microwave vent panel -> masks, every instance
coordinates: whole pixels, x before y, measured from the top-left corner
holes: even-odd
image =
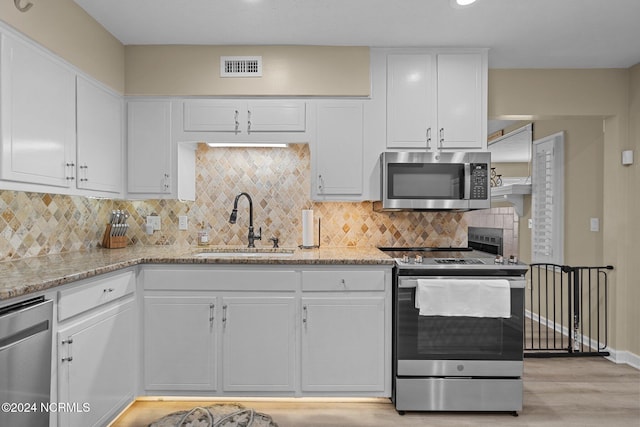
[[[262,77],[262,56],[222,56],[220,59],[220,77]]]

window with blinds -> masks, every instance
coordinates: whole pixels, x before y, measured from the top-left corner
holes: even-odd
[[[544,263],[563,264],[564,230],[564,131],[533,142],[532,175],[532,263]]]

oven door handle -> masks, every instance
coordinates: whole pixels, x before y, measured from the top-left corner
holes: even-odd
[[[470,200],[471,196],[471,167],[470,163],[465,163],[464,166],[464,200]]]
[[[404,276],[398,280],[398,288],[405,289],[411,289],[417,287],[417,280],[422,279],[471,279],[469,280],[478,279],[486,280],[495,279],[504,279],[509,281],[510,288],[526,288],[526,280],[523,278],[517,277],[519,278],[495,277],[462,277],[440,276]]]

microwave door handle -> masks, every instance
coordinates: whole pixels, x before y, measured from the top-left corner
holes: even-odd
[[[465,163],[464,166],[464,200],[470,200],[471,196],[471,167],[470,163]]]

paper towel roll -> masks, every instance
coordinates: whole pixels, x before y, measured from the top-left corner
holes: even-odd
[[[302,246],[306,247],[310,247],[314,246],[314,225],[313,210],[302,210]]]

